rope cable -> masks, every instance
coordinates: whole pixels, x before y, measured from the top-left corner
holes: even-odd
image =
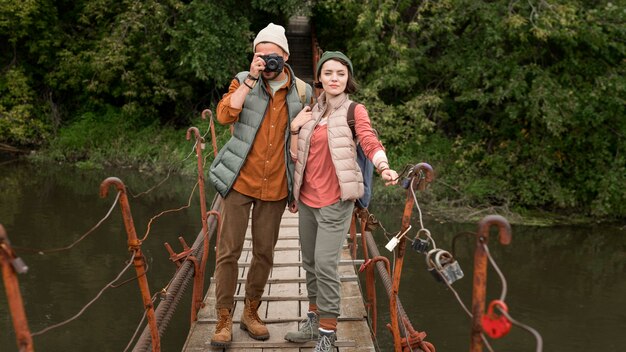
[[[110,282],[100,290],[100,292],[90,301],[76,314],[72,317],[64,321],[45,328],[37,332],[31,334],[32,337],[37,336],[45,333],[51,330],[62,326],[74,320],[84,313],[84,311],[96,301],[104,292],[106,290],[115,282],[120,279],[121,276],[132,266],[134,258],[136,253],[134,251],[128,263],[123,269],[117,276],[114,280]]]
[[[367,319],[368,317],[368,324],[367,324],[370,331],[370,336],[372,336],[375,344],[376,344],[377,351],[380,351],[380,347],[378,343],[378,340],[372,328],[371,317],[368,310]],[[359,292],[364,292],[360,280],[356,280],[359,290]],[[355,258],[352,258],[352,261],[353,267],[357,267],[356,266]],[[361,236],[365,236],[364,231],[365,233],[365,229],[361,229]],[[375,282],[371,283],[375,285]],[[357,275],[358,277],[358,272]]]
[[[57,252],[70,249],[80,242],[99,227],[110,215],[112,211],[115,207],[120,196],[121,192],[119,190],[110,208],[104,217],[98,222],[89,230],[79,238],[71,244],[65,247],[58,248],[45,250],[46,249],[38,249],[13,246],[13,248],[23,251],[37,252],[42,255],[46,253],[50,253]]]
[[[181,265],[168,285],[168,292],[164,299],[162,299],[155,311],[155,320],[157,321],[160,335],[166,330],[173,315],[186,289],[191,283],[194,271],[194,264],[190,261],[186,260]],[[133,349],[134,352],[148,351],[151,345],[150,331],[146,326]],[[211,241],[212,235],[204,236],[203,231],[201,231],[192,246],[191,255],[197,256],[202,250],[202,245],[206,236],[206,241]],[[220,208],[222,199],[220,195],[216,195],[211,205],[211,209],[216,210]],[[217,227],[217,221],[210,221],[214,218],[209,218],[209,234],[213,233]]]
[[[152,222],[161,216],[167,213],[180,211],[180,210],[188,208],[191,206],[191,201],[196,189],[199,183],[197,182],[196,182],[188,199],[188,201],[187,205],[178,208],[165,210],[154,216],[149,220],[147,227],[146,232],[140,242],[144,242],[147,238],[151,230],[151,228]]]
[[[132,343],[135,339],[140,329],[144,322],[147,315],[147,310],[144,310],[142,317],[139,322],[129,342],[126,347],[125,346],[124,352],[128,351],[128,350]],[[151,301],[153,305],[155,301],[157,293],[156,293],[152,296]]]
[[[413,197],[417,209],[418,209],[420,226],[421,228],[419,229],[424,229],[422,214],[422,212],[417,199],[413,185],[414,181],[415,181],[415,177],[414,176],[411,180],[410,189],[411,189],[411,193]]]
[[[506,297],[507,291],[507,282],[504,275],[495,261],[492,257],[489,250],[487,245],[483,242],[482,245],[492,266],[493,266],[495,270],[498,274],[502,282],[502,292],[500,298],[500,300],[504,302]],[[482,238],[481,241],[482,243]]]
[[[512,323],[529,332],[534,336],[537,342],[536,352],[541,352],[543,349],[543,341],[541,336],[539,332],[533,328],[516,320],[510,316],[508,312],[502,310],[497,307],[499,310],[501,314],[502,314]]]
[[[150,269],[150,267],[148,263],[144,261],[145,267],[144,273],[140,275],[135,275],[135,276],[124,281],[116,285],[111,285],[111,288],[118,288],[127,284],[144,276],[146,276]]]

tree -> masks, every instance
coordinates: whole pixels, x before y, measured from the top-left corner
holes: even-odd
[[[303,5],[300,1],[290,0],[277,3],[263,0],[237,1],[121,0],[36,1],[27,0],[18,2],[0,2],[0,62],[2,69],[0,73],[0,140],[25,145],[39,145],[62,125],[70,123],[86,113],[101,112],[101,116],[111,116],[110,109],[117,110],[137,128],[155,123],[179,125],[186,124],[191,116],[211,104],[236,73],[247,66],[253,32],[267,24],[267,17],[279,23]]]
[[[595,215],[626,215],[626,192],[620,191],[626,184],[624,78],[624,43],[617,38],[624,38],[624,11],[613,3],[568,1],[500,1],[480,2],[464,0],[431,1],[396,1],[386,0],[358,2],[346,0],[338,2],[320,1],[315,10],[316,22],[332,21],[354,28],[349,37],[341,37],[341,30],[328,43],[345,42],[346,49],[363,84],[361,98],[373,107],[373,116],[384,137],[393,142],[408,141],[395,150],[419,150],[419,144],[436,135],[443,135],[450,146],[447,157],[440,165],[440,175],[463,191],[468,202],[550,208],[578,208]],[[348,12],[326,12],[337,7],[353,8]],[[320,37],[323,46],[327,38],[322,30]]]

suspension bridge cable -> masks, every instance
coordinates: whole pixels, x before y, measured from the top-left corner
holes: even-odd
[[[190,261],[184,261],[180,268],[176,272],[174,277],[168,285],[168,291],[155,310],[155,320],[157,321],[159,329],[159,334],[162,335],[167,328],[170,321],[182,296],[194,275],[194,264]],[[134,352],[149,351],[151,344],[150,330],[146,326],[133,349]],[[204,239],[210,242],[212,235],[205,236],[202,230],[197,237],[192,247],[191,255],[198,256],[201,252]],[[216,195],[211,205],[211,209],[216,210],[220,208],[222,200],[221,196]],[[217,221],[210,221],[214,219],[211,217],[208,221],[209,225],[208,234],[212,234],[217,227]]]
[[[537,347],[536,351],[538,352],[542,351],[543,345],[543,341],[541,336],[538,331],[533,328],[514,319],[510,316],[508,312],[497,307],[501,314],[502,314],[512,323],[529,332],[534,336],[537,342]],[[504,302],[506,297],[507,291],[507,282],[501,270],[491,255],[487,245],[485,243],[481,243],[487,255],[490,262],[499,276],[502,282],[502,292],[500,298],[500,300]]]
[[[187,205],[178,208],[165,210],[154,216],[149,220],[147,227],[146,232],[140,242],[144,242],[147,238],[151,230],[151,228],[152,222],[161,216],[167,213],[180,211],[180,210],[188,208],[191,206],[191,201],[196,189],[199,183],[197,182],[196,182],[188,199],[188,201]]]
[[[147,310],[144,310],[142,316],[142,317],[137,326],[129,342],[126,347],[125,346],[124,352],[128,351],[129,347],[133,344],[132,343],[135,339],[140,329],[143,325],[143,321],[144,322],[147,315]],[[157,294],[155,293],[151,298],[151,303],[154,304]]]
[[[418,210],[419,215],[420,229],[424,229],[422,214],[422,212],[417,199],[413,185],[414,181],[415,181],[415,177],[411,179],[410,190],[411,188],[411,193],[413,197],[415,204]]]
[[[491,264],[494,268],[495,270],[498,274],[502,283],[502,290],[500,298],[500,300],[504,302],[506,297],[507,291],[507,283],[506,279],[504,275],[495,261],[492,257],[489,250],[488,246],[484,243],[482,243],[482,237],[481,239],[481,243],[484,249]]]
[[[537,343],[536,348],[536,352],[541,352],[543,349],[543,341],[541,336],[539,332],[533,328],[516,320],[509,315],[509,313],[503,310],[499,309],[500,312],[512,323],[529,332],[535,337]]]
[[[72,317],[62,322],[53,325],[31,334],[32,337],[37,336],[45,333],[51,330],[62,326],[74,320],[84,313],[84,311],[96,301],[99,299],[102,294],[126,272],[133,264],[133,260],[135,256],[136,252],[133,252],[128,264],[124,268],[117,276],[114,280],[110,282],[104,287],[100,291],[94,298],[90,301],[76,314]]]
[[[39,252],[37,253],[41,254],[57,252],[70,249],[80,242],[99,227],[110,215],[112,211],[115,207],[120,196],[121,192],[119,190],[110,208],[104,217],[89,230],[79,238],[71,244],[65,247],[58,248],[52,249],[37,249],[14,246],[12,247],[21,251]]]
[[[378,340],[375,333],[374,333],[371,322],[371,318],[368,309],[367,316],[368,320],[368,324],[367,324],[370,331],[370,337],[371,335],[374,339],[374,343],[376,344],[377,351],[380,351],[380,347],[378,343]],[[356,282],[360,292],[364,292],[360,280],[356,280]],[[357,266],[355,259],[351,257],[353,267]],[[365,236],[364,231],[365,233],[365,229],[361,229],[361,236]]]

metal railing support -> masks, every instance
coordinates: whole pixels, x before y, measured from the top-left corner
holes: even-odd
[[[191,133],[193,132],[195,136],[195,145],[197,160],[197,169],[199,189],[202,228],[202,232],[205,239],[208,238],[208,231],[205,188],[202,151],[202,146],[204,142],[204,138],[200,135],[199,130],[195,127],[191,127],[187,130],[186,137],[187,141],[191,139]],[[209,252],[209,241],[205,240],[204,242],[202,255],[200,260],[200,264],[195,266],[196,269],[194,283],[192,298],[191,319],[192,322],[196,321],[198,311],[202,308],[203,302],[204,280],[204,274]]]
[[[16,335],[17,345],[20,352],[34,352],[34,347],[25,312],[22,298],[16,273],[18,269],[20,273],[24,273],[29,269],[15,254],[11,246],[4,227],[0,224],[0,265],[2,268],[2,274],[10,311]]]
[[[113,177],[109,177],[102,182],[100,186],[100,197],[107,198],[109,186],[114,185],[120,194],[119,201],[125,227],[128,237],[128,247],[130,252],[134,252],[133,262],[137,273],[137,277],[148,322],[150,328],[152,343],[152,352],[160,352],[160,339],[157,324],[155,319],[154,308],[146,275],[145,260],[141,250],[141,242],[137,237],[131,213],[125,186],[119,178]]]
[[[504,217],[497,215],[488,215],[481,220],[478,224],[478,229],[474,259],[473,289],[472,298],[472,322],[470,352],[482,352],[483,343],[481,338],[482,328],[481,322],[484,314],[486,294],[487,272],[487,254],[483,245],[488,243],[490,226],[497,226],[499,233],[499,242],[504,245],[508,245],[511,241],[511,228],[509,223]]]
[[[391,330],[393,335],[395,352],[402,352],[402,338],[400,335],[397,304],[398,304],[398,295],[401,275],[405,252],[406,252],[406,237],[402,236],[395,249],[395,255],[392,288],[390,299]],[[426,163],[419,163],[412,169],[410,173],[412,181],[424,174],[424,179],[418,179],[416,187],[420,190],[424,190],[428,183],[432,182],[434,175],[432,167]],[[412,210],[415,203],[411,189],[413,182],[411,182],[407,190],[407,194],[400,232],[404,232],[409,228],[411,219]]]

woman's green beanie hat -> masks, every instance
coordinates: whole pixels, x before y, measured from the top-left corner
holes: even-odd
[[[342,52],[338,51],[328,51],[324,52],[317,64],[316,72],[317,74],[318,79],[319,79],[320,71],[323,64],[325,62],[331,59],[340,59],[346,62],[347,62],[349,69],[351,75],[353,76],[353,68],[351,60],[344,54]]]

